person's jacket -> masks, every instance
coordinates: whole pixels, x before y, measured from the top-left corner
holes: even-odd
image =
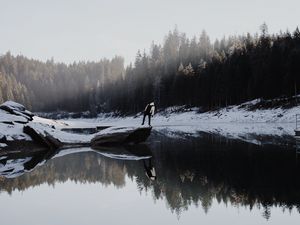
[[[147,104],[147,106],[145,108],[144,113],[148,115],[152,115],[153,117],[155,110],[155,108],[154,103],[149,103],[151,104]]]

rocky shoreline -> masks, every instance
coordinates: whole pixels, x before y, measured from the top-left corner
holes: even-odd
[[[24,106],[18,103],[10,101],[8,101],[0,105],[0,147],[1,151],[9,149],[16,143],[32,142],[37,145],[53,149],[57,149],[63,147],[102,145],[113,145],[120,144],[137,143],[145,141],[151,133],[151,127],[125,126],[127,127],[111,126],[99,127],[95,126],[89,129],[95,132],[87,133],[75,133],[74,130],[86,129],[88,128],[75,128],[70,126],[66,123],[54,120],[42,118],[34,115],[31,111],[26,110]]]

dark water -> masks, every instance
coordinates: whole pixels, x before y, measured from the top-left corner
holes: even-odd
[[[295,146],[282,146],[268,145],[260,146],[203,134],[199,137],[169,138],[155,133],[146,144],[142,145],[119,148],[79,149],[70,149],[59,152],[40,152],[24,155],[17,154],[0,157],[0,208],[1,224],[155,224],[299,224],[300,218],[300,156],[296,152]]]

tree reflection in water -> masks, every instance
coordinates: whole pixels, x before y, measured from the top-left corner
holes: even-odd
[[[208,213],[213,201],[220,203],[230,204],[237,207],[244,206],[251,209],[255,206],[263,209],[263,215],[266,219],[270,218],[270,207],[280,207],[283,211],[295,208],[300,212],[300,190],[299,165],[295,149],[288,147],[278,147],[270,145],[258,146],[206,135],[197,138],[189,137],[182,139],[174,139],[156,135],[147,145],[131,146],[124,148],[109,148],[91,149],[69,150],[64,154],[52,155],[47,152],[36,154],[23,165],[24,169],[20,171],[14,178],[8,178],[9,171],[1,170],[0,189],[9,193],[15,190],[25,190],[30,187],[46,183],[53,186],[57,182],[64,182],[68,180],[83,183],[100,183],[105,186],[112,185],[121,188],[125,186],[126,176],[136,183],[140,192],[151,192],[154,199],[164,199],[172,212],[179,214],[183,211],[188,209],[190,205],[201,206],[206,213]],[[22,156],[11,155],[7,157],[1,157],[0,163],[3,169],[8,162],[22,162]],[[44,164],[37,166],[40,162],[46,161]],[[155,176],[154,180],[151,176]]]

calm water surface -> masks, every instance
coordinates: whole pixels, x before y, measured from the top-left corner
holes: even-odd
[[[25,155],[16,154],[0,157],[0,208],[1,224],[9,225],[20,224],[52,224],[158,224],[300,224],[300,158],[296,151],[295,146],[280,146],[268,145],[260,146],[203,134],[198,137],[169,138],[156,133],[143,145],[112,148],[105,148],[93,149],[88,148],[63,150],[55,153],[43,152]]]

